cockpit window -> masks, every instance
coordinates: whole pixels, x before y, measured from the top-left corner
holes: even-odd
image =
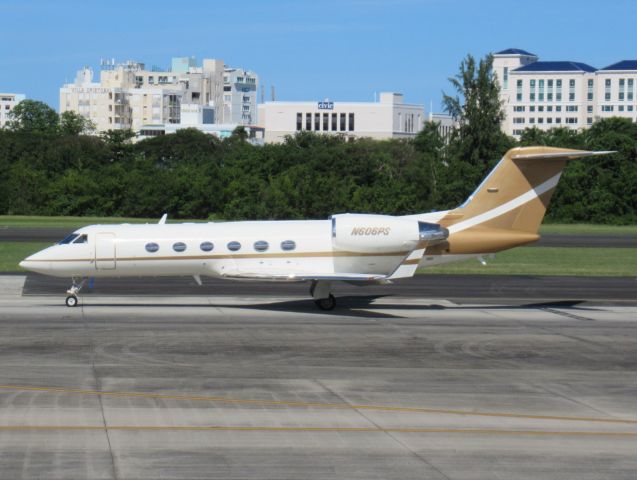
[[[62,240],[57,244],[61,245],[64,244],[68,244],[72,242],[79,236],[79,235],[75,233],[72,234],[71,234]]]
[[[83,234],[73,241],[74,244],[77,244],[88,243],[88,238],[86,234]]]

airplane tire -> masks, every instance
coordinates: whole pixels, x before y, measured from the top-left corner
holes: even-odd
[[[70,295],[66,297],[66,301],[65,302],[67,307],[76,307],[78,303],[78,299],[77,296],[73,295]]]
[[[316,304],[318,308],[324,311],[330,311],[334,309],[336,305],[336,301],[334,296],[330,293],[329,297],[321,299],[315,300],[315,304]]]

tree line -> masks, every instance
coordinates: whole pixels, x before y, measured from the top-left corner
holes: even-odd
[[[489,57],[476,61],[469,55],[461,64],[459,74],[451,79],[456,94],[443,96],[446,109],[460,121],[448,142],[441,138],[436,124],[428,122],[414,140],[350,139],[301,131],[280,144],[250,145],[241,129],[223,140],[191,128],[131,143],[132,132],[119,130],[95,134],[90,123],[70,111],[60,115],[41,102],[25,100],[15,108],[12,122],[0,132],[0,214],[157,217],[164,212],[175,218],[210,219],[279,219],[324,218],[335,212],[373,212],[399,215],[451,208],[461,204],[507,149],[519,145],[542,145],[593,150],[617,150],[615,154],[568,164],[548,212],[551,221],[626,224],[637,222],[637,125],[628,119],[612,118],[597,122],[589,129],[581,131],[559,128],[546,131],[527,129],[519,142],[501,132],[502,111]]]

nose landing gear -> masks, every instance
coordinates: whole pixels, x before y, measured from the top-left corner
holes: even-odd
[[[67,294],[65,302],[67,307],[76,307],[78,304],[78,298],[77,296],[84,285],[85,281],[83,278],[78,284],[76,278],[72,278],[73,283],[72,286],[67,290]]]
[[[334,296],[330,291],[331,282],[327,281],[315,281],[312,282],[310,289],[310,294],[314,299],[315,305],[320,309],[324,311],[330,311],[334,309],[336,305],[336,300]]]

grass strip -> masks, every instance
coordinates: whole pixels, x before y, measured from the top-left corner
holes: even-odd
[[[620,248],[554,247],[521,247],[495,254],[495,258],[491,259],[486,255],[487,265],[483,265],[476,259],[472,259],[433,267],[421,268],[417,273],[428,274],[444,273],[449,274],[479,274],[526,275],[558,275],[581,276],[637,276],[637,248]]]

